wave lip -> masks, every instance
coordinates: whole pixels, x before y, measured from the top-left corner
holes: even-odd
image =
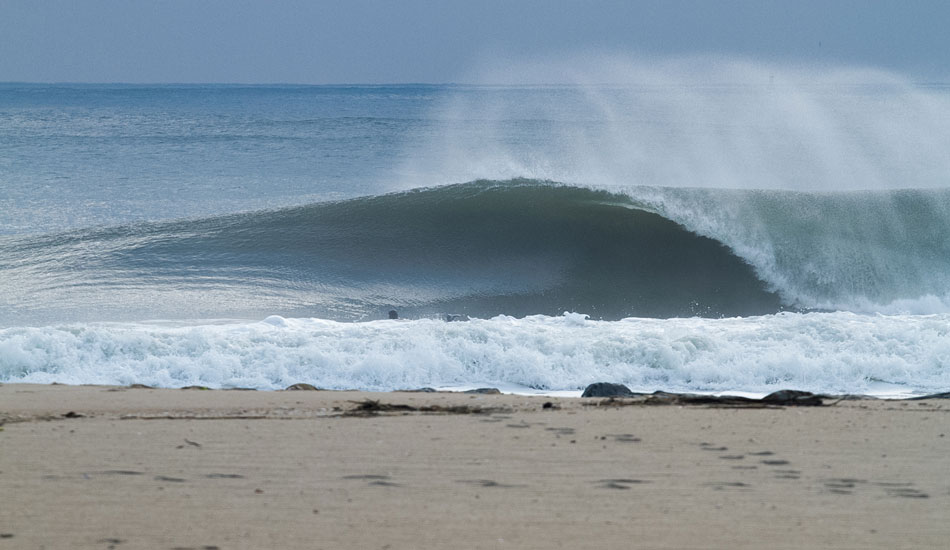
[[[876,191],[808,192],[765,190],[679,189],[637,187],[627,191],[634,203],[658,212],[697,233],[720,241],[754,268],[756,274],[781,296],[784,304],[809,309],[891,313],[933,313],[950,311],[950,189],[903,189]]]

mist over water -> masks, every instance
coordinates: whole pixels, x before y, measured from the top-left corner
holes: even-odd
[[[490,87],[477,94],[453,94],[438,110],[440,118],[451,123],[406,164],[411,175],[404,188],[485,179],[531,178],[583,185],[625,189],[632,186],[689,187],[829,191],[948,187],[950,183],[950,95],[946,86],[916,84],[903,76],[874,69],[786,66],[716,57],[700,57],[663,60],[596,56],[540,62],[509,62],[503,66],[487,66],[471,75],[473,82],[504,82],[516,85]]]

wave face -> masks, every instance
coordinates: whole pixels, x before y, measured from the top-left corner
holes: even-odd
[[[781,305],[777,295],[769,291],[750,266],[720,242],[696,234],[657,213],[638,208],[628,197],[601,191],[526,181],[481,182],[272,211],[197,220],[89,230],[44,237],[6,238],[0,272],[5,288],[15,289],[3,297],[7,311],[17,316],[39,314],[57,320],[110,320],[263,316],[274,313],[348,320],[384,317],[391,307],[410,317],[447,312],[472,316],[558,314],[564,311],[585,311],[598,318],[744,315],[777,311]]]
[[[788,308],[929,313],[949,310],[950,284],[950,192],[942,190],[819,193],[638,187],[619,193],[526,180],[485,181],[278,210],[203,219],[85,230],[49,236],[6,237],[0,243],[0,284],[7,290],[0,299],[8,324],[186,318],[264,317],[273,313],[343,320],[381,319],[391,307],[411,318],[450,312],[485,318],[500,314],[519,316],[579,311],[598,318],[760,315]]]
[[[892,394],[945,391],[950,384],[950,316],[873,316],[836,312],[721,319],[628,319],[612,322],[586,320],[584,315],[506,317],[450,323],[434,320],[345,323],[315,319],[289,319],[273,316],[259,322],[199,325],[126,323],[77,324],[40,328],[0,328],[0,382],[111,384],[142,383],[166,387],[193,385],[279,389],[300,381],[335,389],[393,390],[433,386],[500,386],[507,389],[579,390],[589,383],[606,380],[624,383],[637,390],[768,392],[790,387],[818,392],[841,393],[888,392]]]

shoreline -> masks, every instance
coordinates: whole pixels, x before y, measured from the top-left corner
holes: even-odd
[[[634,546],[652,548],[940,547],[950,535],[950,483],[945,476],[950,450],[950,402],[943,400],[841,400],[814,407],[717,403],[648,403],[646,398],[616,399],[457,393],[193,390],[9,383],[0,386],[0,489],[6,500],[0,511],[0,549],[47,547],[98,548],[522,548]]]
[[[105,383],[79,383],[16,381],[0,381],[0,387],[7,385],[25,387],[55,387],[60,386],[80,388],[107,388],[111,391],[134,390],[149,390],[278,393],[290,391],[309,391],[339,393],[396,394],[430,393],[439,394],[493,394],[523,397],[561,399],[582,399],[587,388],[572,390],[540,390],[514,384],[478,384],[416,387],[411,389],[369,390],[350,388],[339,389],[314,386],[310,383],[300,382],[279,388],[263,388],[234,386],[218,387],[200,385],[176,386],[155,386],[138,383],[124,385]],[[728,400],[734,398],[742,400],[759,401],[771,395],[786,392],[796,392],[811,395],[828,401],[845,400],[873,400],[894,401],[938,399],[950,399],[950,392],[925,392],[882,383],[875,389],[866,393],[833,393],[798,390],[791,386],[768,392],[740,390],[697,390],[679,391],[660,389],[631,388],[623,384],[597,382],[587,387],[606,384],[623,388],[629,395],[616,395],[612,397],[645,399],[651,396],[690,397]],[[611,395],[597,395],[596,397],[611,397]]]

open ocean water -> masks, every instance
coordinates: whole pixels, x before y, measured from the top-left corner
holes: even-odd
[[[381,390],[492,385],[515,391],[574,392],[595,381],[623,382],[636,390],[767,392],[788,387],[819,392],[903,395],[950,390],[950,87],[912,83],[881,73],[827,73],[818,78],[744,65],[718,82],[685,82],[671,69],[614,85],[576,83],[562,86],[316,86],[0,84],[0,382],[281,388],[300,381],[327,388]],[[469,321],[445,322],[449,314]]]

